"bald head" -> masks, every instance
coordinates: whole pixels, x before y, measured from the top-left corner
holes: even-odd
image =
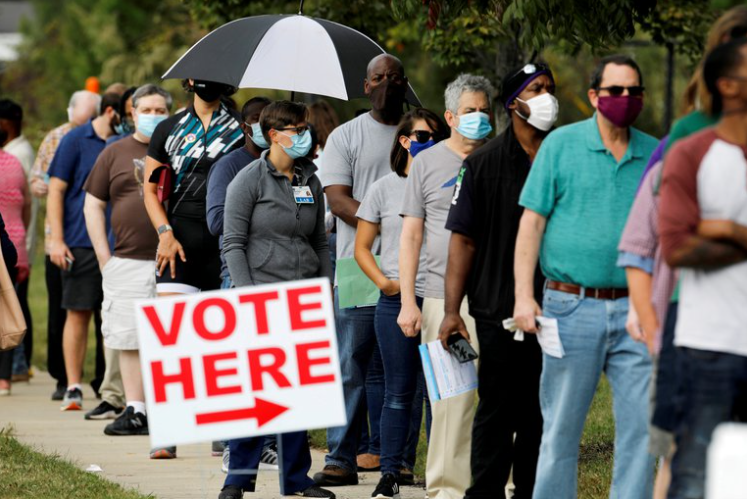
[[[85,90],[74,92],[70,100],[68,110],[68,119],[76,126],[82,125],[92,118],[95,118],[98,114],[101,100],[101,96],[95,93]]]
[[[384,74],[388,72],[397,72],[404,76],[405,74],[404,67],[400,59],[390,54],[380,54],[372,59],[368,64],[366,76],[369,81],[375,73]]]

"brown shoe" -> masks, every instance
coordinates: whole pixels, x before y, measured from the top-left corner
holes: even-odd
[[[323,470],[315,474],[313,477],[314,482],[319,486],[325,486],[329,487],[334,486],[358,485],[358,474],[335,465],[326,465]]]
[[[413,471],[406,468],[402,468],[399,475],[398,484],[401,486],[411,486],[415,484],[414,474]]]
[[[373,472],[380,471],[380,456],[368,453],[357,456],[357,465],[358,471],[367,472]]]

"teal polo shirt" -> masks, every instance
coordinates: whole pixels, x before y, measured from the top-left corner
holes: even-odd
[[[619,163],[604,145],[599,132],[595,114],[592,118],[559,128],[548,135],[541,145],[522,192],[519,204],[548,218],[540,253],[541,270],[548,279],[593,288],[627,288],[625,270],[616,266],[618,244],[642,174],[650,156],[658,144],[657,139],[634,128],[630,129],[631,136],[628,149]]]

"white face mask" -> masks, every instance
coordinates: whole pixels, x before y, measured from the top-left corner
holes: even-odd
[[[517,96],[516,100],[525,104],[530,108],[530,115],[528,118],[522,115],[517,108],[516,112],[520,117],[526,120],[529,124],[542,131],[546,131],[550,130],[558,118],[559,108],[558,102],[554,95],[549,93],[545,93],[525,101],[521,100]]]

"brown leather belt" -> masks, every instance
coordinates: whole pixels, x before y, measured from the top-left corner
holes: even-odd
[[[577,285],[549,280],[547,282],[547,288],[553,290],[578,295],[582,295],[587,298],[592,298],[606,300],[614,300],[620,298],[628,297],[629,293],[627,288],[604,288],[600,289],[594,288],[585,288]]]

